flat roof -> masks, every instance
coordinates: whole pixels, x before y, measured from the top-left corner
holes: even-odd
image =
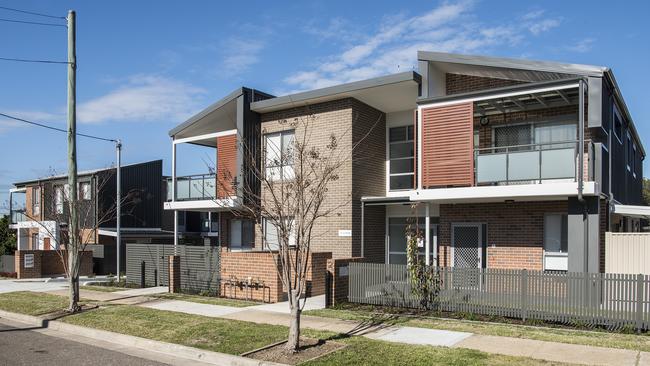
[[[346,97],[359,97],[361,92],[397,84],[412,82],[416,84],[421,84],[421,75],[414,71],[409,71],[358,81],[292,94],[264,100],[251,103],[251,110],[261,113],[265,113],[293,107],[317,103],[334,100]],[[398,95],[391,95],[394,100]]]

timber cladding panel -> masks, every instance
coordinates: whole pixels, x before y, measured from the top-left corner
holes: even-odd
[[[437,107],[422,108],[422,188],[437,187],[462,186],[473,186],[474,159],[473,154],[473,102]]]
[[[217,137],[217,198],[226,198],[235,195],[233,181],[237,176],[237,135],[235,134]]]

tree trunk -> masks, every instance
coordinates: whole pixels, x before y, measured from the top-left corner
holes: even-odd
[[[299,348],[300,328],[300,319],[301,313],[299,301],[300,297],[295,290],[290,290],[289,296],[292,298],[290,302],[291,317],[288,340],[286,347],[288,351],[293,353],[298,352]]]
[[[69,303],[68,312],[73,313],[80,311],[81,309],[78,303],[79,301],[79,281],[78,270],[79,252],[75,250],[68,249],[68,265],[69,297]]]

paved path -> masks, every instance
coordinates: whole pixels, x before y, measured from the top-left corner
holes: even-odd
[[[0,280],[0,293],[23,291],[46,292],[67,289],[69,284],[65,278],[38,278],[36,279],[6,279]],[[80,281],[82,285],[87,282],[104,282],[108,281],[108,278],[104,276],[99,276],[91,278],[85,277],[80,277]]]

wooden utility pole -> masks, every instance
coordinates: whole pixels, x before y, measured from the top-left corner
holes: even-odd
[[[67,250],[68,262],[70,300],[69,311],[78,311],[79,291],[78,275],[79,263],[79,249],[77,196],[77,165],[76,142],[76,26],[76,11],[70,10],[67,17],[68,41],[68,84],[67,88],[68,160],[68,197],[69,208],[70,215],[68,227],[68,246]]]

